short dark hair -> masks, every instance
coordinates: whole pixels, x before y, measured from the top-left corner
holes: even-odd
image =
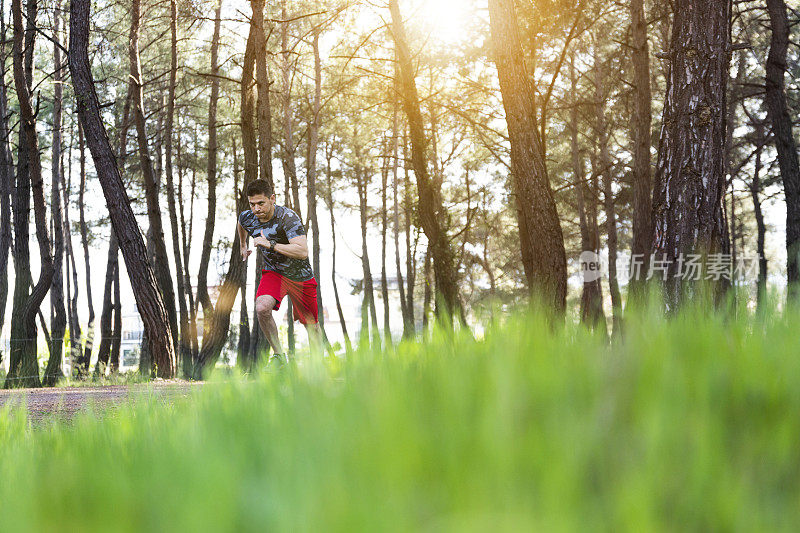
[[[246,193],[248,197],[254,196],[259,194],[263,194],[269,197],[274,194],[274,189],[272,185],[265,180],[261,179],[256,179],[247,186]]]

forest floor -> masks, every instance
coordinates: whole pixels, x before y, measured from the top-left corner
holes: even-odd
[[[26,405],[31,422],[38,425],[51,419],[66,421],[83,409],[88,407],[99,408],[98,411],[105,411],[140,396],[151,397],[168,404],[178,397],[185,397],[198,387],[202,386],[202,382],[190,382],[178,380],[158,380],[150,383],[88,387],[67,387],[0,390],[0,409],[10,404],[15,405],[22,403]]]

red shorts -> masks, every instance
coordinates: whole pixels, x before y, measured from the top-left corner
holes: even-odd
[[[304,281],[295,281],[287,278],[276,272],[264,270],[256,294],[256,299],[261,296],[270,296],[277,300],[273,310],[278,310],[284,297],[288,294],[292,302],[294,318],[304,324],[313,324],[318,322],[317,283],[314,278]]]

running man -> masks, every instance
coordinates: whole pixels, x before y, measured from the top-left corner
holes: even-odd
[[[242,258],[246,261],[252,252],[248,246],[248,236],[254,236],[254,246],[261,249],[264,261],[263,271],[256,294],[255,307],[260,327],[273,350],[272,362],[287,362],[278,334],[278,329],[273,317],[273,310],[278,310],[284,297],[289,294],[294,310],[294,320],[298,320],[306,327],[312,352],[321,352],[321,332],[318,322],[317,284],[308,257],[308,247],[305,229],[298,215],[290,209],[276,204],[276,197],[273,189],[267,181],[258,179],[249,184],[246,191],[250,208],[239,215],[237,226]]]

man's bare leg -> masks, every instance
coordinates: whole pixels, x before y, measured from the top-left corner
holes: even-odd
[[[312,355],[322,356],[322,331],[319,325],[316,321],[315,323],[309,323],[304,325],[308,334],[310,351]]]
[[[273,317],[273,311],[274,307],[277,302],[272,296],[264,295],[257,297],[255,307],[260,327],[272,348],[274,355],[281,355],[285,360],[285,354],[282,347],[279,336],[278,329]]]

